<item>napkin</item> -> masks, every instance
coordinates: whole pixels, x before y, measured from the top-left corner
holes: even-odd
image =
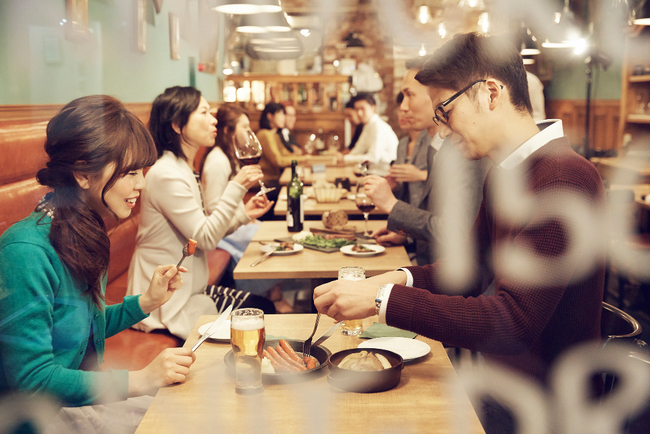
[[[412,332],[389,326],[385,324],[375,322],[359,337],[361,338],[372,339],[370,338],[389,337],[395,337],[414,338],[418,335]]]

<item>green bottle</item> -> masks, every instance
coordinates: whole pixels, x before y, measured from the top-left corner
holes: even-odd
[[[288,186],[287,193],[287,224],[289,232],[299,232],[303,230],[304,216],[304,211],[303,207],[304,203],[303,188],[303,182],[299,179],[296,168],[298,162],[294,159],[291,164],[292,174],[292,178]]]

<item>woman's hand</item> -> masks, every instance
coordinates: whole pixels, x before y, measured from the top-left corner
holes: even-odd
[[[237,183],[241,185],[248,190],[253,187],[258,185],[258,182],[263,179],[263,174],[260,165],[249,165],[247,166],[243,166],[234,177],[232,180]]]
[[[398,182],[402,183],[407,182],[426,181],[428,174],[426,170],[422,170],[418,168],[412,164],[393,164],[389,171],[389,176]]]
[[[183,283],[181,276],[181,272],[186,272],[189,270],[182,266],[177,269],[175,265],[166,265],[157,267],[151,280],[148,290],[139,299],[140,307],[145,314],[148,314],[168,301],[172,297],[173,293],[181,287]]]
[[[167,348],[160,353],[152,362],[143,369],[139,371],[130,371],[128,388],[129,396],[154,395],[159,388],[171,384],[184,382],[190,371],[190,367],[196,359],[195,354],[188,348]]]
[[[272,206],[274,202],[273,201],[269,201],[265,194],[259,196],[255,195],[245,205],[245,210],[247,215],[253,220],[259,218],[269,211]]]

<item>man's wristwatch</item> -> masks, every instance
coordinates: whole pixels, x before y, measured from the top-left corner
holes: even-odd
[[[384,296],[386,290],[389,286],[389,284],[384,284],[380,286],[376,295],[375,302],[375,315],[379,314]]]

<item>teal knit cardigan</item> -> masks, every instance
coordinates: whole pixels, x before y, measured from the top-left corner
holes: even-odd
[[[103,359],[105,339],[148,317],[141,310],[137,296],[125,297],[124,303],[99,309],[82,291],[56,253],[48,238],[51,220],[40,213],[34,213],[9,228],[0,238],[0,389],[49,394],[66,406],[79,406],[126,399],[128,395],[128,374],[127,370],[98,372]],[[97,371],[80,371],[79,367],[87,349],[91,331],[97,355]],[[102,290],[106,289],[103,281]]]

